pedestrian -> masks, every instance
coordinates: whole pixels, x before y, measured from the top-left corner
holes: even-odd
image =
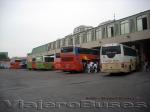
[[[94,66],[93,64],[94,68],[94,72],[97,73],[98,71],[98,62],[95,61]]]
[[[147,72],[150,71],[150,62],[148,61],[147,60],[147,64],[146,68]]]
[[[87,72],[87,67],[88,61],[83,61],[83,71],[86,72]]]
[[[148,72],[149,70],[149,63],[147,59],[144,61],[144,72]]]
[[[90,67],[90,62],[88,62],[87,65],[87,72],[90,73],[91,72]]]
[[[91,59],[90,63],[89,67],[90,65],[90,72],[94,72],[94,63]]]

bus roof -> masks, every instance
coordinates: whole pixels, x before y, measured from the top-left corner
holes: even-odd
[[[103,47],[112,46],[116,46],[121,44],[118,43],[109,43],[111,44],[106,44],[102,45]]]
[[[45,55],[42,57],[49,57],[54,58],[56,56],[52,55]]]
[[[89,48],[76,46],[68,46],[64,47],[61,47],[61,49],[66,48],[80,48],[85,49],[89,49],[93,50],[98,51],[97,49]]]
[[[110,44],[105,44],[101,46],[103,47],[114,46],[121,45],[125,46],[131,49],[136,50],[135,48],[122,44],[118,43],[108,43]]]

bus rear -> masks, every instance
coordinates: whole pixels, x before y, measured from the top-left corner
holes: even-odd
[[[43,62],[44,66],[44,69],[47,70],[53,70],[54,68],[54,56],[44,56],[44,64]]]
[[[123,56],[122,52],[122,48],[120,44],[115,44],[115,43],[113,44],[106,44],[102,46],[101,47],[100,57],[101,61],[101,72],[114,73],[120,72],[124,71],[122,70],[123,68],[121,66],[122,61],[123,63],[122,54]]]
[[[21,67],[21,60],[19,59],[14,59],[16,60],[12,60],[10,63],[10,68],[13,69],[20,69]]]
[[[63,47],[61,50],[61,66],[63,71],[68,71],[69,72],[76,71],[80,72],[78,71],[82,71],[83,67],[82,68],[82,63],[80,63],[80,61],[78,57],[75,52],[76,52],[75,49],[75,47]]]
[[[104,72],[113,73],[126,72],[130,72],[136,70],[137,68],[138,63],[137,62],[137,51],[131,47],[127,46],[126,46],[122,44],[112,43],[114,44],[107,44],[102,46],[101,49],[101,71]]]
[[[77,47],[64,47],[66,48],[62,48],[61,51],[61,62],[62,70],[65,71],[71,71],[69,72],[74,71],[80,72],[84,71],[85,68],[83,63],[87,61],[94,60],[98,59],[98,51],[90,49]]]
[[[79,72],[83,71],[83,67],[82,63],[79,59],[79,58],[74,55],[76,54],[63,54],[61,58],[61,62],[62,70],[65,71],[71,71],[69,72],[73,71],[77,71]]]
[[[45,70],[52,70],[54,67],[53,68],[54,64],[53,66],[54,61],[54,57],[50,56],[40,56],[36,57],[36,69]]]

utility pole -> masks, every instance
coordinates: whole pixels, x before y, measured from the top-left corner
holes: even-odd
[[[115,20],[115,12],[114,14],[114,22]]]

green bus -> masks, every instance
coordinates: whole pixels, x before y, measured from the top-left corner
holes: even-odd
[[[35,69],[40,70],[50,70],[54,69],[54,56],[48,55],[44,56],[39,56],[35,57]]]
[[[36,69],[36,67],[35,62],[36,64],[35,60],[36,62],[35,58],[29,58],[28,56],[27,61],[27,69],[32,70]]]

